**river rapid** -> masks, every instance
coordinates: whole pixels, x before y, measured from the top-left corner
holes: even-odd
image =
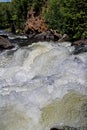
[[[68,126],[73,128],[77,128],[80,130],[87,130],[87,74],[87,52],[76,55],[73,54],[74,48],[70,43],[66,42],[62,43],[42,42],[38,42],[26,47],[22,47],[16,50],[11,50],[3,51],[0,55],[0,130],[49,130],[53,127],[60,128]]]

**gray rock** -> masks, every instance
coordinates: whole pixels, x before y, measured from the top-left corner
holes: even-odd
[[[5,38],[1,36],[0,37],[0,49],[9,49],[13,48],[13,45]]]
[[[62,42],[67,41],[69,37],[67,36],[69,35],[65,34],[57,41]]]

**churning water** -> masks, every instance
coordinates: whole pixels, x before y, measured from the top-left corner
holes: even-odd
[[[33,44],[30,46],[26,47],[13,51],[12,50],[3,52],[0,55],[0,130],[50,130],[51,127],[55,127],[68,126],[72,127],[81,128],[87,126],[87,53],[82,53],[77,55],[73,55],[74,47],[71,47],[70,43],[65,43],[57,44],[45,42],[39,42]]]

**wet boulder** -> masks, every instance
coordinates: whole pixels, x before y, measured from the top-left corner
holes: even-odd
[[[0,34],[1,37],[7,38],[9,37],[5,34]]]
[[[38,34],[34,37],[38,40],[42,41],[47,40],[47,41],[52,40],[54,40],[54,35],[50,32],[52,31],[47,31],[43,32],[39,34]]]
[[[8,38],[5,38],[1,36],[0,37],[0,49],[10,49],[14,47],[7,39]]]
[[[87,39],[82,39],[84,40],[80,39],[82,40],[78,40],[74,42],[73,41],[73,45],[87,45]]]
[[[75,47],[75,49],[73,53],[76,54],[87,52],[87,39],[83,39],[85,40],[78,40],[72,43],[72,45],[76,46]]]

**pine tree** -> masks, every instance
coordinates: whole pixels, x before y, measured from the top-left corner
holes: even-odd
[[[49,27],[54,29],[58,29],[62,34],[67,33],[72,39],[73,40],[85,38],[87,38],[87,1],[85,0],[81,1],[83,0],[48,0],[48,5],[49,5],[45,13],[45,18],[48,23]]]

